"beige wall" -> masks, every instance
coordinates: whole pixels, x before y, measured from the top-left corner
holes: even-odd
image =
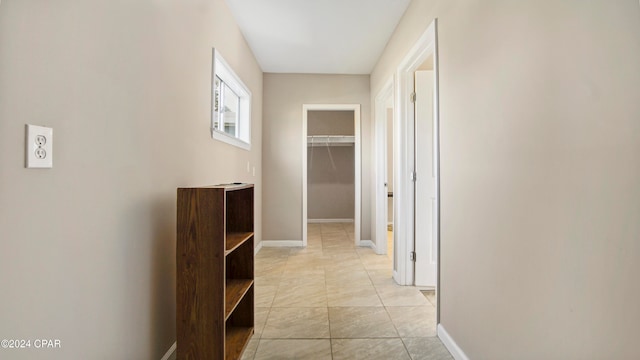
[[[308,148],[307,203],[308,212],[307,216],[309,220],[334,219],[354,219],[355,211],[355,178],[354,146],[320,146],[318,147]]]
[[[302,240],[302,234],[302,115],[302,104],[361,104],[362,168],[362,219],[361,223],[362,239],[370,239],[370,203],[370,177],[365,175],[371,173],[371,154],[365,150],[371,147],[370,96],[368,75],[309,75],[287,74],[264,74],[264,92],[263,165],[266,170],[263,175],[264,192],[263,203],[264,215],[263,220],[264,240]]]
[[[640,274],[640,6],[637,1],[457,1],[413,1],[372,76],[372,96],[435,16],[439,22],[441,133],[441,271],[441,322],[471,359],[640,359],[640,349],[637,345],[640,287],[636,274]]]
[[[15,339],[53,338],[62,341],[62,350],[0,350],[0,357],[16,359],[160,359],[175,340],[175,188],[233,181],[257,182],[256,229],[260,240],[262,74],[223,1],[188,0],[177,2],[158,1],[66,0],[55,1],[9,0],[0,4],[0,293],[0,337]],[[216,47],[253,92],[252,150],[247,152],[210,139],[211,47]],[[54,168],[47,170],[24,169],[24,125],[28,123],[54,127]],[[247,172],[247,162],[256,167],[256,177]]]
[[[354,111],[349,111],[309,111],[307,121],[307,135],[355,135],[354,118]]]

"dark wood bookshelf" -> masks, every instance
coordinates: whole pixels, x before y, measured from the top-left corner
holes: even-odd
[[[230,233],[227,235],[226,246],[226,251],[225,255],[236,249],[237,247],[241,245],[246,241],[252,236],[253,236],[253,232],[237,232],[235,233]]]
[[[246,345],[253,334],[254,330],[253,328],[243,327],[234,327],[227,330],[225,343],[226,342],[231,350],[226,353],[226,359],[239,359],[243,352]]]
[[[233,312],[240,301],[251,287],[253,284],[253,280],[247,279],[228,279],[226,285],[226,291],[225,316],[225,320],[227,320],[229,316]]]
[[[232,184],[195,188],[177,188],[177,299],[177,326],[177,359],[239,359],[254,330],[254,187],[249,184]]]

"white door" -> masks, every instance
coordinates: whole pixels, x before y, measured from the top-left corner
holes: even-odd
[[[434,123],[433,118],[434,80],[433,71],[415,71],[415,90],[416,94],[415,107],[415,167],[416,171],[415,192],[415,261],[414,286],[436,287],[437,264],[436,217],[437,213],[436,202],[436,173],[434,164]]]

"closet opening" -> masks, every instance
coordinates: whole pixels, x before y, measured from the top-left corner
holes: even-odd
[[[353,230],[353,239],[356,246],[361,246],[360,235],[360,174],[360,104],[338,104],[318,105],[303,105],[303,212],[303,247],[308,245],[308,223],[334,223],[338,226],[345,226]]]

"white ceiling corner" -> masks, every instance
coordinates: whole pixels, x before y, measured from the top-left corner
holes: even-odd
[[[242,32],[264,72],[285,73],[370,74],[392,33],[411,0],[226,0]]]

